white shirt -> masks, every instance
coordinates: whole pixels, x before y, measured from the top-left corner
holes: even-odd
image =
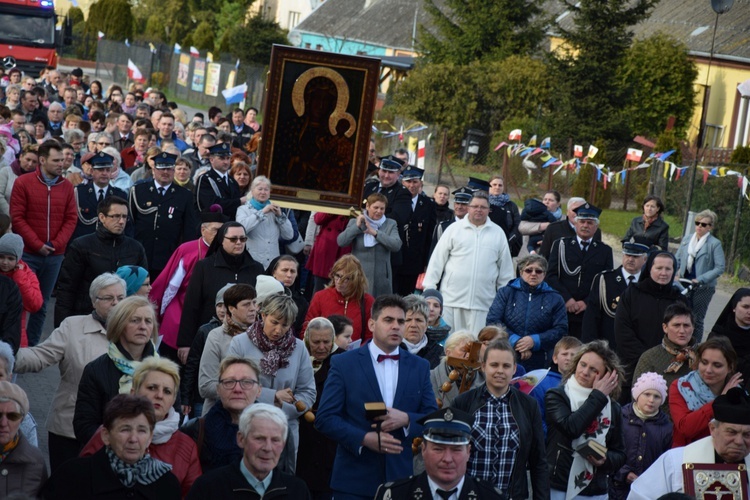
[[[628,283],[628,278],[630,276],[634,276],[633,283],[637,283],[639,279],[641,273],[633,274],[632,275],[629,273],[623,268],[621,272],[624,278],[626,283]]]
[[[216,174],[222,178],[225,183],[226,184],[228,185],[227,173],[223,173],[216,169],[212,169],[216,172]]]
[[[415,210],[419,195],[415,196],[414,196],[411,201],[412,211],[414,211]]]
[[[584,251],[582,243],[585,241],[587,242],[587,246],[586,250],[591,247],[592,239],[586,240],[584,240],[578,236],[576,236],[580,249]]]
[[[395,396],[398,378],[398,361],[391,359],[386,359],[380,362],[376,361],[379,355],[388,355],[399,354],[398,347],[391,353],[386,353],[376,346],[374,342],[369,342],[369,350],[372,360],[375,373],[383,400],[388,408],[392,408]]]
[[[428,482],[433,500],[443,500],[442,497],[437,494],[437,490],[441,489],[428,475]],[[455,493],[448,497],[448,500],[457,500],[460,496],[464,482],[465,478],[461,476],[461,479],[455,487],[457,489]]]
[[[159,184],[159,182],[155,180],[154,179],[154,183],[158,193],[160,188],[163,188],[164,191],[162,191],[166,194],[171,185],[171,183],[168,184],[163,186]]]

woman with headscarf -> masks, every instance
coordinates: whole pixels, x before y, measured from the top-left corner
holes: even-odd
[[[667,307],[676,302],[684,302],[684,298],[673,284],[676,268],[676,260],[672,254],[667,252],[653,252],[649,256],[638,283],[627,287],[620,298],[615,317],[615,336],[619,357],[624,366],[626,375],[623,390],[626,394],[630,389],[633,371],[641,355],[649,349],[660,344],[663,337],[662,321]]]
[[[279,461],[278,467],[283,471],[293,474],[295,470],[299,436],[298,419],[304,412],[298,410],[296,404],[301,402],[307,410],[312,407],[316,398],[314,374],[308,351],[301,340],[295,338],[291,328],[297,314],[297,308],[292,298],[282,294],[268,296],[262,303],[260,317],[245,334],[234,337],[229,346],[228,355],[245,357],[260,360],[260,384],[262,388],[257,401],[264,403],[273,404],[281,408],[287,416],[289,424],[289,436],[286,447]]]
[[[688,238],[683,240],[676,254],[678,265],[677,277],[691,280],[693,284],[693,290],[691,294],[692,307],[696,325],[694,333],[697,342],[701,341],[703,337],[704,320],[708,307],[715,292],[718,279],[725,270],[725,259],[721,241],[711,234],[711,230],[717,225],[717,216],[712,210],[704,210],[695,215],[695,232]]]
[[[738,371],[742,372],[744,380],[750,380],[750,288],[740,288],[734,293],[729,302],[722,311],[708,336],[709,339],[719,336],[724,336],[729,340],[738,356]]]

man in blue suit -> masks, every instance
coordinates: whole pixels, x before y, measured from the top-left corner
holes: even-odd
[[[438,409],[429,378],[429,365],[427,361],[399,348],[404,335],[406,303],[399,296],[387,295],[376,298],[368,325],[373,334],[372,341],[360,348],[331,359],[331,367],[322,395],[315,421],[317,429],[338,443],[331,481],[335,500],[373,498],[380,484],[413,474],[411,440],[421,435],[422,427],[417,422],[424,416]],[[365,403],[384,402],[388,413],[377,418],[380,428],[366,418]]]

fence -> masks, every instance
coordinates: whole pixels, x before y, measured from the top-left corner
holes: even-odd
[[[132,61],[137,67],[147,81],[147,85],[167,90],[174,98],[184,100],[196,107],[203,109],[214,106],[226,109],[226,102],[220,91],[246,82],[248,86],[246,105],[261,108],[264,91],[266,69],[260,66],[242,65],[238,68],[232,63],[220,61],[208,62],[205,58],[193,57],[189,54],[176,54],[170,46],[159,44],[153,46],[134,44],[128,46],[121,42],[102,39],[97,43],[96,60],[96,77],[108,79],[117,82],[128,82],[128,60]]]

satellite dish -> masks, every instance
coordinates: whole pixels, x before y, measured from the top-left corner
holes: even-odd
[[[729,11],[733,7],[734,0],[711,0],[711,5],[713,10],[718,14],[723,14]]]

